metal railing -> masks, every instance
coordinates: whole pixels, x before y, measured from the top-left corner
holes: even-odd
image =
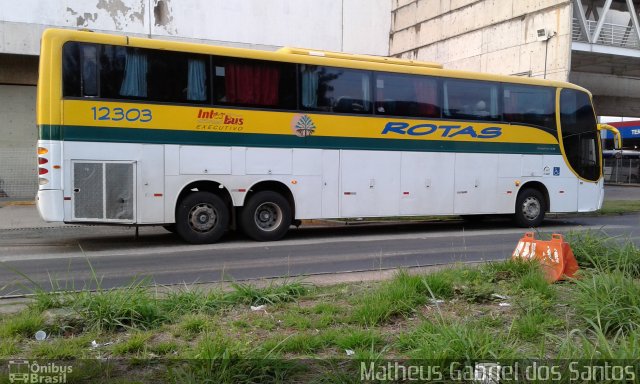
[[[604,177],[605,183],[639,184],[640,180],[640,159],[608,158],[604,160]]]
[[[609,23],[604,23],[601,30],[598,40],[595,44],[635,49],[640,49],[640,41],[633,27],[629,25],[624,25]],[[588,42],[588,38],[583,33],[580,27],[579,20],[574,17],[572,27],[572,41]],[[598,21],[587,20],[587,32],[589,36],[593,36],[597,26]]]

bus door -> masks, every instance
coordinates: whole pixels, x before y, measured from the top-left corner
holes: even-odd
[[[136,222],[141,223],[157,223],[165,221],[164,214],[164,187],[165,173],[164,146],[160,145],[142,145],[139,158],[138,175],[138,194],[137,205],[138,217]]]

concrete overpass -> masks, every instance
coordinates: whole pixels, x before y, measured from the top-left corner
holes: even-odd
[[[640,26],[639,22],[640,0],[573,0],[573,15],[571,53],[571,69],[568,81],[587,87],[593,93],[598,115],[623,116],[640,116]]]

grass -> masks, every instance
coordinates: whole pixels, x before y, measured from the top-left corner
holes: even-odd
[[[6,318],[0,323],[0,337],[1,339],[19,336],[25,338],[33,337],[37,331],[43,329],[43,321],[41,313],[34,310],[27,310]]]
[[[367,326],[376,326],[392,320],[395,316],[407,316],[414,312],[415,307],[426,303],[429,298],[427,295],[428,291],[427,287],[420,276],[413,276],[404,271],[400,271],[392,280],[381,283],[379,287],[357,298],[353,312],[350,321],[356,324]]]
[[[632,200],[605,200],[601,209],[599,213],[604,215],[611,214],[622,214],[632,212],[636,212],[640,211],[640,201]]]
[[[578,311],[592,329],[601,331],[606,334],[612,334],[619,331],[627,332],[640,329],[640,283],[620,271],[594,274],[576,281],[575,304]]]
[[[113,354],[119,356],[124,356],[132,354],[138,354],[147,351],[147,345],[154,334],[147,332],[137,332],[130,335],[125,341],[116,344],[112,349]]]
[[[442,363],[453,360],[497,359],[512,358],[516,356],[515,340],[508,335],[492,332],[485,328],[477,327],[475,322],[448,321],[442,318],[435,321],[425,321],[414,331],[401,336],[398,341],[398,347],[406,352],[412,358],[429,360]]]
[[[632,243],[610,238],[599,232],[583,232],[567,236],[582,268],[578,279],[550,285],[537,263],[507,260],[476,265],[452,265],[428,274],[415,274],[401,270],[388,281],[314,287],[300,280],[291,280],[259,286],[248,283],[235,283],[228,289],[203,290],[188,286],[161,293],[136,281],[122,289],[84,292],[39,293],[26,311],[0,319],[0,359],[26,357],[43,359],[114,358],[122,363],[120,380],[192,383],[361,382],[354,374],[358,360],[384,362],[388,359],[428,359],[435,364],[443,365],[450,360],[500,359],[627,359],[638,363],[640,354],[640,314],[639,251]],[[36,342],[32,335],[41,328],[51,335],[46,341]],[[161,358],[166,370],[149,367],[148,359]],[[255,305],[266,305],[262,310],[251,310]],[[91,340],[96,340],[101,346],[91,347]]]
[[[585,231],[571,234],[567,237],[567,241],[571,244],[576,259],[581,267],[600,272],[612,272],[619,271],[633,278],[640,278],[640,250],[630,241],[611,237],[602,231]]]

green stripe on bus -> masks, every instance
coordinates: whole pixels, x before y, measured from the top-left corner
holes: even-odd
[[[76,126],[40,126],[40,140],[56,140],[98,142],[160,144],[199,145],[300,148],[404,151],[465,152],[476,153],[560,154],[559,146],[551,144],[508,143],[484,142],[479,141],[467,142],[440,140],[407,140],[313,136],[302,138],[292,135],[252,134],[167,130],[116,128],[103,128]]]
[[[38,137],[42,140],[62,140],[62,126],[56,125],[40,125],[38,128],[39,133]]]

